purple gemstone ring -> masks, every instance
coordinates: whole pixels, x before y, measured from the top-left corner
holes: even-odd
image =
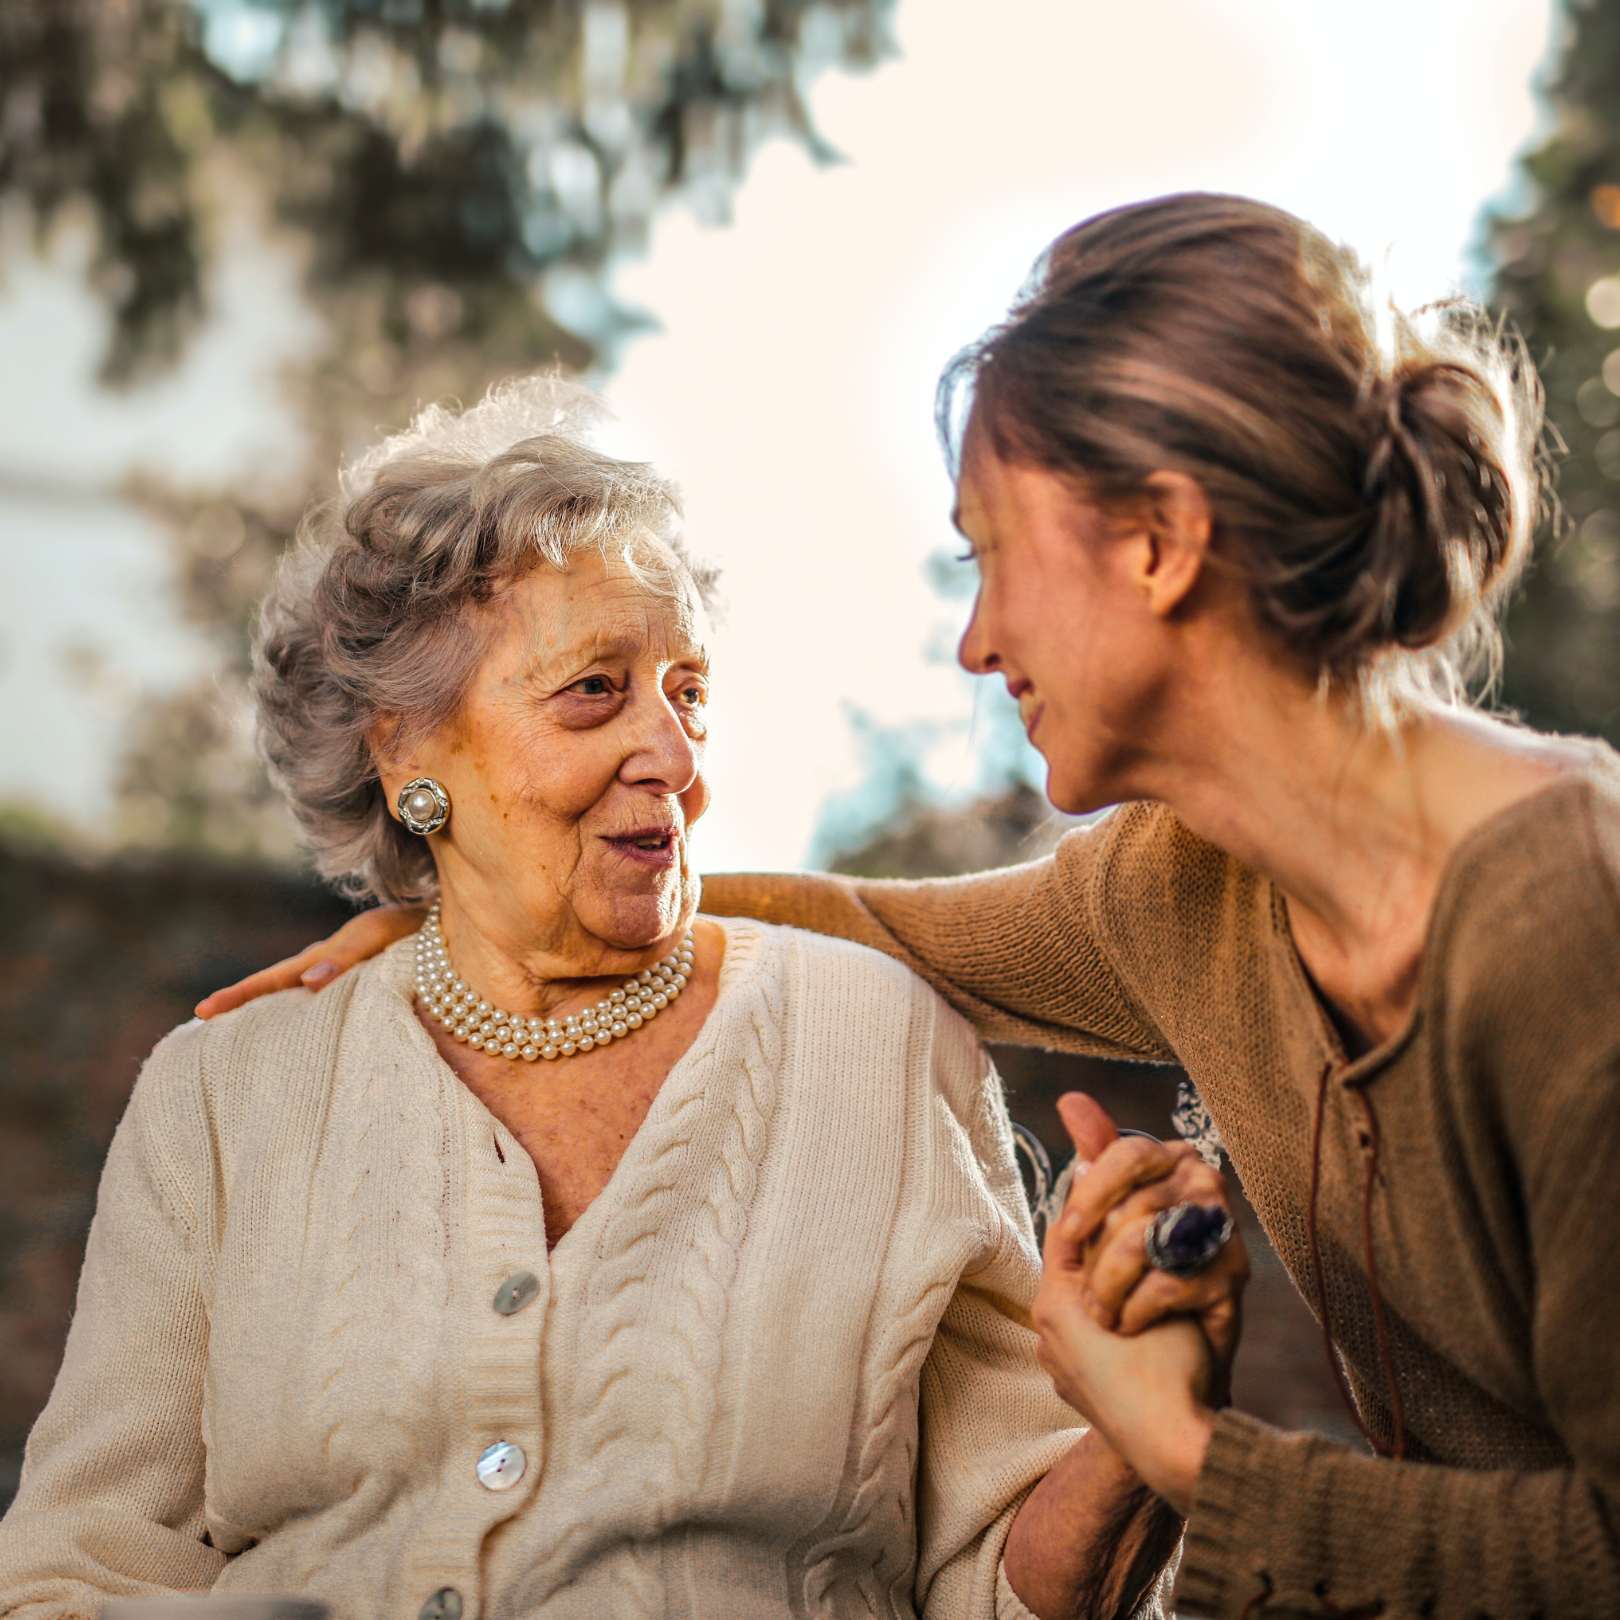
[[[1183,1202],[1159,1212],[1148,1224],[1144,1237],[1147,1261],[1154,1267],[1179,1278],[1194,1275],[1209,1265],[1228,1241],[1233,1231],[1231,1215],[1222,1207]]]

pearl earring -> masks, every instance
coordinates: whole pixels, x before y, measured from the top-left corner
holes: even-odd
[[[448,793],[440,783],[430,777],[421,777],[408,782],[399,792],[397,804],[403,824],[411,832],[425,836],[438,831],[448,820],[451,809],[451,801]]]

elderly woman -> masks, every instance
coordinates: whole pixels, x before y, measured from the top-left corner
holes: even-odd
[[[669,486],[586,446],[578,392],[542,380],[506,388],[460,418],[433,409],[353,470],[338,512],[308,532],[266,605],[257,666],[263,745],[326,874],[354,893],[433,902],[428,925],[320,997],[296,990],[169,1036],[145,1068],[107,1164],[65,1363],[0,1535],[0,1612],[91,1617],[108,1596],[203,1588],[310,1592],[345,1614],[452,1620],[477,1616],[1055,1616],[1146,1608],[1178,1527],[1098,1435],[1079,1430],[1036,1366],[1027,1315],[1039,1272],[996,1079],[968,1025],[903,967],[865,948],[752,922],[699,919],[686,836],[706,807],[704,576],[672,536]]]

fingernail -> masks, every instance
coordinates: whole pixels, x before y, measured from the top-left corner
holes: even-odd
[[[318,988],[340,974],[340,968],[335,962],[324,961],[313,966],[301,975],[300,982],[308,988]]]
[[[1072,1164],[1071,1171],[1071,1180],[1076,1180],[1086,1175],[1092,1167],[1092,1161],[1085,1161],[1076,1159]]]

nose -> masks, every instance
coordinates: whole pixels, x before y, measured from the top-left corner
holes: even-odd
[[[638,705],[637,723],[630,748],[619,770],[620,781],[674,797],[686,793],[699,778],[701,759],[700,746],[662,695]]]
[[[984,620],[982,591],[975,598],[973,610],[958,647],[958,660],[961,666],[971,674],[986,675],[993,673],[1001,667],[1001,656],[994,651]]]

